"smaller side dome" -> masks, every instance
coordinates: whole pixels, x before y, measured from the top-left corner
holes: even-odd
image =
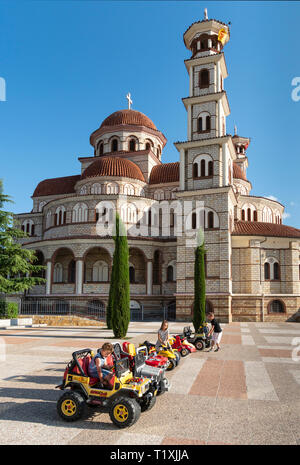
[[[149,184],[157,184],[173,182],[178,182],[179,180],[179,162],[175,162],[171,163],[167,163],[159,165],[154,166],[151,171],[149,180]]]
[[[129,160],[124,158],[114,157],[101,157],[94,162],[86,168],[81,177],[83,179],[102,176],[105,177],[124,177],[128,178],[135,179],[145,182],[143,174],[140,168],[136,164]]]

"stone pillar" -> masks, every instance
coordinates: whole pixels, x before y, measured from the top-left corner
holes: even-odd
[[[147,263],[147,295],[152,295],[153,291],[152,292],[153,282],[153,264],[151,260],[150,259]]]
[[[188,132],[187,136],[189,142],[190,141],[192,140],[192,107],[190,104],[188,107]]]
[[[185,152],[183,148],[181,148],[180,151],[180,190],[183,191],[185,190]]]
[[[228,169],[227,160],[226,147],[226,143],[223,143],[222,146],[222,163],[223,171],[222,169],[223,179],[223,186],[226,186],[228,182]]]
[[[77,259],[76,262],[76,294],[82,294],[83,286],[83,267],[84,263],[82,259]]]
[[[193,68],[191,65],[189,72],[189,92],[191,98],[193,95]]]
[[[52,262],[50,261],[48,261],[46,265],[46,295],[50,295],[51,294],[52,276]]]

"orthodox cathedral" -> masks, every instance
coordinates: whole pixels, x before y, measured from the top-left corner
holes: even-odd
[[[205,242],[206,304],[207,310],[213,310],[222,322],[284,320],[297,311],[300,305],[300,230],[282,224],[284,206],[275,200],[251,195],[252,184],[247,177],[249,138],[236,133],[232,136],[226,131],[226,119],[230,112],[224,81],[228,76],[224,48],[230,37],[229,26],[221,21],[208,18],[206,11],[204,19],[193,23],[184,33],[183,39],[190,56],[185,61],[189,85],[189,95],[182,99],[187,112],[187,140],[174,142],[178,153],[178,161],[163,164],[163,151],[167,141],[166,137],[148,116],[131,108],[131,95],[127,94],[128,108],[114,112],[105,118],[99,127],[90,136],[93,155],[78,158],[81,167],[76,175],[43,180],[36,187],[32,195],[33,207],[32,212],[15,215],[27,236],[21,241],[24,247],[36,250],[39,262],[45,265],[46,284],[34,287],[24,298],[28,301],[78,302],[81,306],[98,305],[105,310],[108,299],[114,243],[111,231],[105,229],[112,209],[118,211],[128,231],[131,309],[146,316],[155,310],[161,319],[164,315],[189,322],[192,318],[194,285],[194,248],[188,241],[191,232],[203,229]],[[178,234],[178,223],[187,226]],[[187,213],[184,205],[190,205]]]

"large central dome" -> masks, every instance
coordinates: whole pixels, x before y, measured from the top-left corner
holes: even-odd
[[[144,114],[138,111],[129,109],[120,110],[113,113],[104,120],[99,128],[110,126],[127,125],[131,125],[144,126],[151,129],[156,130],[157,129],[153,122]]]

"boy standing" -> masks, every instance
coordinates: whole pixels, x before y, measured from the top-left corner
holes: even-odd
[[[210,312],[208,315],[208,318],[211,324],[211,328],[208,334],[209,337],[212,333],[212,339],[211,346],[209,350],[210,351],[213,349],[215,342],[217,347],[214,352],[216,352],[220,350],[220,343],[222,335],[222,330],[219,322],[215,319],[214,314],[214,312]]]

